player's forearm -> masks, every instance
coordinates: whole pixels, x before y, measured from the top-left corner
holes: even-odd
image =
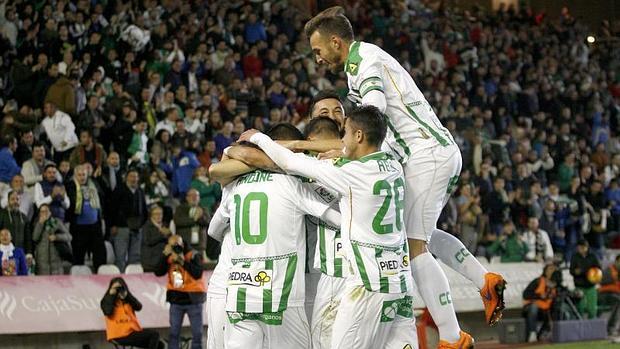
[[[322,153],[332,150],[339,150],[343,148],[342,141],[338,140],[321,140],[315,141],[297,140],[292,141],[278,141],[277,143],[289,149]]]
[[[259,168],[272,171],[280,172],[281,170],[264,152],[258,149],[253,148],[245,146],[232,146],[227,150],[227,154],[230,158],[235,159],[241,161],[250,166],[254,168]]]
[[[227,159],[211,165],[209,168],[209,174],[211,179],[218,182],[223,185],[226,185],[222,182],[230,181],[230,179],[250,172],[256,169],[241,161],[234,159]]]
[[[292,151],[277,143],[267,136],[261,133],[257,133],[251,137],[250,141],[255,144],[258,145],[277,166],[287,173],[292,174],[304,175],[303,168],[304,170],[304,163],[297,158]]]

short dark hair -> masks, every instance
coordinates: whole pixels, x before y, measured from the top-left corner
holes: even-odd
[[[43,172],[47,171],[48,168],[52,168],[57,169],[57,167],[55,163],[47,163],[49,164],[45,165],[44,170]]]
[[[319,31],[323,34],[330,35],[336,35],[347,41],[353,41],[354,37],[354,34],[352,26],[350,22],[344,13],[344,9],[340,6],[333,6],[321,12],[309,20],[304,27],[304,33],[308,39],[315,31]]]
[[[329,136],[333,136],[333,138],[340,138],[340,129],[338,124],[333,120],[327,117],[317,117],[312,119],[311,119],[305,128],[304,135],[306,139],[310,136],[319,134]]]
[[[274,140],[303,140],[303,135],[296,127],[289,123],[279,123],[272,127],[267,131],[267,135],[268,135]]]
[[[328,89],[326,90],[322,90],[317,93],[312,99],[310,108],[309,110],[311,114],[313,112],[316,105],[319,101],[326,99],[335,99],[342,103],[338,94],[335,90]]]
[[[347,120],[355,126],[352,126],[363,131],[368,144],[378,147],[380,147],[386,136],[387,130],[386,116],[377,108],[371,105],[363,105],[352,110],[347,116]]]
[[[45,142],[44,144],[43,142],[36,140],[38,141],[34,141],[32,147],[33,149],[37,147],[42,147],[46,148]]]

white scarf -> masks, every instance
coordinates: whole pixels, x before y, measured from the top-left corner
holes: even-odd
[[[2,252],[2,260],[8,260],[13,256],[13,252],[15,248],[13,244],[11,243],[9,243],[9,245],[0,244],[0,252]]]

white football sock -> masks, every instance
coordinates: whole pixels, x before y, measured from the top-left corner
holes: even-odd
[[[421,296],[433,319],[438,328],[440,339],[450,342],[450,343],[458,341],[460,337],[460,329],[451,299],[448,280],[440,266],[433,256],[430,253],[426,252],[412,259],[411,268],[413,277],[416,283]]]
[[[484,288],[485,279],[485,275],[488,271],[477,259],[475,256],[471,254],[460,240],[454,236],[442,230],[435,229],[432,234],[428,247],[429,251],[445,264],[462,275],[473,283],[479,289]]]

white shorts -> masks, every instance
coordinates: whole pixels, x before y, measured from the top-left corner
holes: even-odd
[[[207,297],[207,322],[208,326],[207,331],[207,349],[224,349],[224,333],[225,325],[228,321],[225,309],[226,301],[225,295],[214,295],[208,292]]]
[[[303,307],[289,307],[283,313],[281,325],[269,325],[257,320],[244,320],[234,323],[226,322],[225,337],[225,349],[234,349],[260,348],[269,349],[274,348],[307,349],[311,347],[310,334],[306,313]]]
[[[305,309],[309,325],[312,322],[312,317],[314,304],[317,293],[317,286],[322,275],[319,271],[318,273],[305,273]]]
[[[429,242],[432,233],[436,226],[439,217],[450,196],[455,189],[462,166],[462,160],[460,150],[457,145],[450,145],[445,147],[439,146],[423,149],[413,154],[404,166],[404,173],[406,181],[405,208],[404,216],[408,238]]]
[[[348,285],[345,289],[338,310],[332,332],[332,349],[343,349],[347,348],[356,349],[395,348],[417,348],[417,336],[413,314],[413,306],[411,300],[406,307],[402,301],[406,293],[388,294],[367,291],[363,286]]]
[[[332,333],[333,326],[342,295],[345,289],[346,278],[333,277],[322,273],[318,285],[318,291],[315,298],[311,324],[312,345],[313,349],[329,349],[331,345]]]

